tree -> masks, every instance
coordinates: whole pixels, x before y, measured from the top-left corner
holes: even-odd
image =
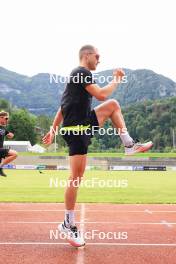
[[[14,140],[25,141],[30,141],[32,145],[36,143],[37,139],[37,135],[35,131],[35,129],[36,117],[30,114],[27,110],[23,109],[21,109],[14,111],[10,116],[10,122],[8,127],[10,132],[11,130],[14,134]]]
[[[9,112],[11,112],[11,106],[9,102],[4,99],[0,99],[0,111],[3,110]]]

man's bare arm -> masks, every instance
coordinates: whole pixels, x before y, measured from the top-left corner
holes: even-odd
[[[101,88],[97,85],[96,84],[92,84],[87,86],[86,89],[89,93],[97,99],[101,101],[106,100],[108,96],[112,94],[115,89],[117,88],[118,84],[121,80],[125,74],[123,70],[122,69],[118,69],[113,72],[113,80],[107,85]]]
[[[62,123],[63,119],[62,112],[61,113],[61,109],[60,107],[56,114],[53,122],[52,127],[53,131],[56,131],[57,127]]]
[[[62,112],[61,113],[61,109],[60,107],[56,114],[53,122],[52,127],[48,133],[44,136],[42,140],[45,145],[50,145],[52,142],[54,138],[54,136],[58,126],[62,123],[63,119]]]

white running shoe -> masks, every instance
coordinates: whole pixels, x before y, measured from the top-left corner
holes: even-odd
[[[85,245],[85,242],[83,237],[80,232],[80,230],[79,232],[76,226],[72,226],[68,227],[65,225],[65,220],[64,223],[58,225],[58,228],[61,233],[63,233],[67,235],[67,239],[70,244],[75,247],[81,247]]]
[[[125,147],[125,155],[129,156],[132,155],[136,154],[137,153],[145,152],[152,148],[153,144],[153,143],[154,142],[150,141],[145,143],[139,143],[141,142],[134,143],[134,145],[130,147]]]

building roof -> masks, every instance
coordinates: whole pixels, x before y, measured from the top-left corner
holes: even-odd
[[[6,145],[11,146],[9,145],[18,146],[31,146],[31,145],[30,141],[4,141],[4,145]]]

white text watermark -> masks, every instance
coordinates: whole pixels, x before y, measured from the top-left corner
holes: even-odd
[[[97,229],[89,231],[81,232],[80,231],[80,236],[85,239],[88,240],[127,240],[128,238],[128,232],[124,231],[108,231],[108,232],[97,230],[99,229]],[[57,229],[58,230],[50,230],[49,235],[50,240],[56,240],[60,239],[63,240],[72,238],[72,233],[71,231],[67,233],[61,232]]]
[[[50,188],[64,188],[73,186],[74,187],[96,188],[127,188],[128,186],[128,180],[126,179],[101,179],[97,178],[85,179],[80,180],[79,176],[78,178],[74,179],[67,179],[69,180],[64,179],[54,178],[50,178],[49,185]]]
[[[92,74],[92,76],[88,75],[86,76],[85,77],[83,73],[79,73],[79,71],[76,75],[72,76],[62,76],[54,74],[50,74],[50,83],[54,83],[53,82],[57,84],[61,83],[62,84],[71,83],[80,84],[84,83],[88,84],[97,83],[102,84],[106,84],[112,81],[116,82],[117,84],[122,83],[126,83],[128,82],[127,77],[125,74],[122,78],[117,78],[114,76],[110,75],[104,76],[106,75],[101,75],[97,73]]]

